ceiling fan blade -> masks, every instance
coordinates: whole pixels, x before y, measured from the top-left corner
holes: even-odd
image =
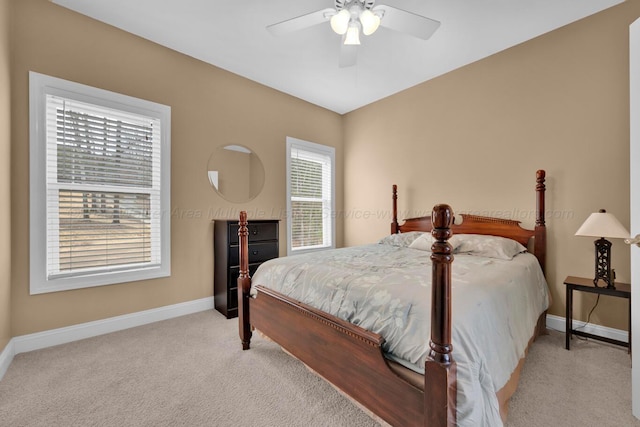
[[[341,44],[339,58],[339,67],[344,68],[356,65],[357,57],[357,45],[346,45],[342,43]]]
[[[379,25],[395,31],[406,33],[424,40],[428,40],[440,26],[440,22],[429,18],[387,5],[378,5],[373,8],[373,11],[383,11],[384,14]]]
[[[327,9],[320,10],[293,18],[267,26],[266,29],[274,35],[278,36],[304,29],[328,21],[331,15],[327,16],[327,14],[335,14],[336,10],[332,8],[325,8]]]

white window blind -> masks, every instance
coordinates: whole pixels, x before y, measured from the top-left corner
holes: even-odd
[[[334,148],[288,138],[288,178],[289,246],[291,252],[334,247],[334,223],[332,214],[334,207]]]
[[[152,217],[150,212],[158,210],[160,196],[160,119],[141,116],[53,96],[47,94],[47,196],[48,224],[47,273],[49,277],[89,269],[112,269],[131,264],[158,264],[161,258],[158,217]]]
[[[168,221],[161,212],[168,207],[168,179],[162,175],[168,173],[167,145],[167,115],[137,113],[135,108],[112,108],[113,102],[86,97],[90,102],[78,99],[77,93],[35,85],[30,89],[38,92],[42,110],[43,131],[32,136],[32,228],[32,293],[36,293],[159,277],[168,275]],[[92,93],[126,98],[118,101],[131,101],[128,97],[32,73],[35,80],[52,81],[60,86],[75,85]],[[40,115],[32,113],[32,120],[38,122]],[[44,153],[44,160],[39,164],[39,152]],[[37,173],[40,166],[44,166],[44,174]],[[43,228],[39,227],[38,220],[43,220]],[[34,246],[44,245],[42,251]]]

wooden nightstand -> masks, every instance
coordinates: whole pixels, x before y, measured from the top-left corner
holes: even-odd
[[[594,286],[593,279],[569,276],[563,281],[566,286],[566,349],[570,351],[570,343],[572,335],[576,335],[627,347],[631,353],[631,293],[630,284],[622,283],[615,283],[615,289]],[[573,290],[578,291],[611,296],[625,298],[629,300],[629,309],[628,343],[606,337],[596,335],[582,331],[573,329],[572,323],[573,307]]]

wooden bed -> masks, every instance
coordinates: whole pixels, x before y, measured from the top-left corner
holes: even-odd
[[[544,273],[546,250],[545,205],[545,172],[540,170],[536,172],[536,221],[534,230],[522,229],[519,221],[463,214],[461,224],[454,224],[454,213],[448,205],[436,205],[430,217],[410,218],[399,224],[397,217],[397,189],[393,185],[393,220],[390,233],[400,233],[412,231],[431,231],[435,241],[432,248],[432,295],[430,351],[425,366],[424,387],[419,387],[398,375],[391,367],[382,350],[385,338],[260,285],[256,285],[257,294],[255,298],[250,297],[251,279],[248,272],[248,226],[246,212],[240,213],[240,275],[238,281],[238,299],[239,331],[243,349],[249,350],[253,327],[259,330],[332,384],[392,426],[456,426],[456,364],[452,357],[451,330],[451,265],[454,257],[448,239],[455,233],[496,235],[518,241],[536,256]]]

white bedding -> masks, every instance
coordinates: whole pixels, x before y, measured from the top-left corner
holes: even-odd
[[[260,284],[381,335],[386,339],[384,348],[387,357],[423,374],[430,334],[431,278],[430,252],[384,244],[375,244],[275,259],[262,264],[252,279],[252,285]],[[523,355],[540,315],[548,307],[548,291],[544,277],[535,256],[524,252],[510,260],[504,260],[467,255],[456,255],[452,269],[452,327],[453,357],[457,364],[457,408],[458,424],[462,426],[502,426],[496,392],[504,386]]]

